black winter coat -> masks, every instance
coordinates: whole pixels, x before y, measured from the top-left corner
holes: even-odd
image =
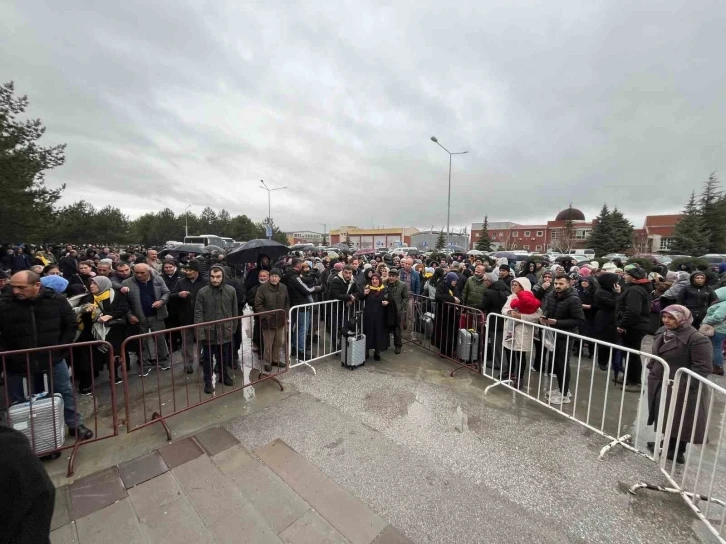
[[[9,351],[73,343],[77,327],[76,317],[66,297],[49,289],[41,288],[40,294],[33,300],[22,300],[6,296],[0,299],[0,351]],[[48,352],[42,351],[29,357],[31,373],[37,374],[48,370]],[[22,355],[6,357],[8,372],[26,374],[26,357]],[[55,365],[66,357],[66,351],[52,351],[52,360]]]
[[[549,319],[553,319],[557,321],[552,327],[559,330],[577,333],[579,329],[585,321],[585,317],[581,301],[578,295],[571,287],[559,294],[555,291],[548,293],[543,302],[542,307],[543,316]]]
[[[176,306],[180,325],[190,325],[194,324],[194,310],[196,302],[196,298],[199,291],[209,283],[200,276],[193,283],[186,277],[180,279],[177,283],[175,288],[170,294],[169,302]],[[187,291],[191,294],[184,298],[179,297],[179,293]]]
[[[682,290],[678,295],[676,303],[684,306],[692,312],[694,321],[699,324],[705,318],[708,307],[718,300],[713,288],[707,285],[699,287],[694,285],[692,276],[691,284]]]
[[[500,279],[491,284],[484,292],[481,305],[478,308],[485,314],[493,313],[496,314],[501,314],[501,311],[511,293],[510,289],[504,281]]]
[[[301,273],[291,268],[289,268],[284,274],[281,281],[287,288],[291,306],[295,306],[300,305],[312,303],[312,295],[319,290],[314,287],[308,287],[302,278]]]
[[[600,340],[612,343],[617,343],[618,336],[615,323],[615,310],[617,303],[617,295],[612,291],[602,288],[597,288],[595,294],[594,300],[595,308],[595,316],[593,324],[593,337]]]
[[[352,278],[347,284],[338,273],[330,282],[329,298],[333,300],[349,301],[351,296],[355,296],[359,301],[362,297],[362,293],[359,293],[358,288],[354,280]]]
[[[616,311],[616,326],[627,331],[632,330],[647,333],[650,328],[650,290],[645,286],[650,284],[632,284],[626,290],[621,293],[617,300]]]

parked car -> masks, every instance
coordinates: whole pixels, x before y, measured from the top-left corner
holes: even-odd
[[[628,257],[627,255],[618,253],[612,253],[605,255],[604,258],[607,261],[612,261],[615,259],[619,259],[623,262],[627,261]]]
[[[719,264],[726,261],[726,254],[706,254],[697,258],[707,261],[711,264]]]

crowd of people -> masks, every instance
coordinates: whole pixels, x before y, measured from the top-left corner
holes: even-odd
[[[378,362],[393,343],[393,353],[401,353],[404,332],[422,331],[422,315],[432,316],[431,342],[443,356],[457,358],[458,329],[485,326],[462,320],[467,308],[514,319],[490,319],[491,361],[471,361],[489,365],[521,387],[527,362],[535,372],[554,372],[558,388],[548,394],[553,405],[570,403],[570,356],[574,354],[566,334],[549,339],[535,323],[556,331],[578,333],[594,340],[585,344],[586,354],[603,370],[613,370],[613,379],[627,391],[641,391],[642,360],[632,352],[624,365],[624,354],[595,340],[640,351],[645,335],[658,333],[657,350],[682,336],[667,332],[686,325],[710,338],[710,361],[698,368],[723,376],[723,343],[726,336],[726,288],[721,277],[707,269],[692,269],[686,264],[674,272],[657,265],[649,272],[635,264],[591,262],[578,267],[574,261],[551,263],[544,258],[519,261],[484,256],[448,255],[439,256],[379,254],[358,257],[344,251],[287,254],[274,262],[265,255],[241,269],[227,265],[224,254],[160,256],[156,249],[66,248],[14,248],[7,251],[0,264],[0,351],[104,340],[118,356],[126,337],[171,330],[171,334],[147,335],[126,345],[127,361],[135,361],[140,375],[170,369],[173,352],[180,351],[187,374],[201,367],[206,394],[213,394],[214,382],[232,386],[243,339],[238,317],[255,312],[251,346],[262,362],[264,374],[287,363],[282,349],[288,326],[292,328],[291,356],[307,361],[312,345],[329,340],[332,352],[340,348],[340,330],[356,310],[362,309],[362,323],[366,338],[366,355]],[[119,356],[109,362],[104,343],[91,350],[80,349],[72,351],[77,394],[92,395],[92,381],[106,365],[117,384],[123,380]],[[54,389],[63,395],[66,421],[73,436],[92,437],[75,408],[66,352],[55,352],[52,367]],[[42,356],[7,356],[5,381],[12,400],[23,399],[22,376],[32,374],[41,388]],[[312,302],[340,301],[343,312],[326,312],[312,320]],[[291,323],[286,322],[290,308],[298,307]]]

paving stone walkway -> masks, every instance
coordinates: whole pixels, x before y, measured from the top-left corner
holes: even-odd
[[[235,437],[220,427],[214,427],[192,437],[184,438],[136,459],[83,478],[57,489],[56,504],[51,535],[51,544],[78,543],[82,544],[122,542],[126,544],[178,543],[183,542],[205,543],[376,544],[394,544],[411,542],[378,515],[283,442],[276,440],[251,452],[242,447]]]

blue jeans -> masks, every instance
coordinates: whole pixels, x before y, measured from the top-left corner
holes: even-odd
[[[300,310],[297,312],[296,333],[293,339],[293,348],[300,352],[304,352],[307,333],[310,323],[310,310],[309,308],[305,310]]]
[[[726,334],[717,332],[711,337],[714,352],[713,361],[714,366],[719,367],[723,367],[723,343],[726,338]]]
[[[224,377],[232,377],[232,342],[221,344],[202,344],[200,360],[203,370],[205,384],[211,384],[212,378],[212,369],[214,368],[216,372],[218,381],[223,381]],[[215,365],[212,361],[213,356],[216,361]]]
[[[52,371],[52,384],[49,377],[48,387],[54,393],[61,394],[64,404],[64,418],[66,425],[70,428],[75,428],[83,423],[81,416],[75,410],[75,400],[68,366],[64,359],[54,363]],[[23,378],[28,377],[24,374],[17,374],[8,372],[6,378],[8,393],[12,402],[26,402],[23,385]],[[31,375],[32,384],[28,384],[29,394],[41,393],[45,390],[44,383],[44,373]]]

